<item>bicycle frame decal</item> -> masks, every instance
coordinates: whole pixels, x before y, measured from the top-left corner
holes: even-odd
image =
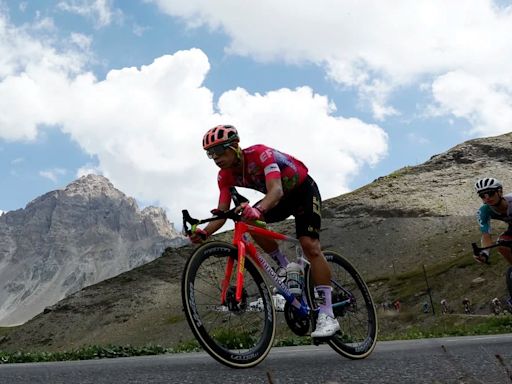
[[[267,272],[267,273],[272,280],[274,284],[278,289],[279,291],[287,301],[292,303],[296,308],[300,308],[301,304],[297,301],[295,301],[295,297],[289,290],[286,284],[285,284],[279,280],[279,277],[270,264],[268,263],[263,255],[257,252],[256,257],[258,262],[262,269]]]

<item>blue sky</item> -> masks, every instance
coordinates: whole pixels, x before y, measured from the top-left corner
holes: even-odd
[[[391,2],[318,0],[240,2],[236,1],[174,0],[118,1],[112,0],[0,1],[0,211],[22,208],[35,197],[51,190],[62,188],[81,175],[91,172],[106,175],[121,191],[136,198],[141,206],[155,204],[165,208],[171,221],[178,222],[181,208],[189,208],[199,216],[217,205],[216,169],[199,146],[204,132],[218,123],[232,123],[240,130],[242,147],[260,142],[287,151],[305,162],[319,185],[324,198],[336,196],[364,185],[403,166],[419,164],[465,140],[508,132],[512,122],[512,9],[509,1],[404,0]]]

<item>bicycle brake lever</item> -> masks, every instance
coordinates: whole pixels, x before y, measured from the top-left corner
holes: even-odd
[[[186,234],[190,236],[192,233],[192,228],[191,230],[188,226],[189,223],[192,226],[199,224],[199,220],[192,218],[189,213],[188,210],[182,210],[183,224],[183,228]]]
[[[472,243],[473,252],[474,256],[480,257],[482,256],[481,251],[486,248],[481,248],[476,245],[476,243]],[[489,258],[490,257],[486,254],[484,254],[485,259],[484,264],[490,265]]]

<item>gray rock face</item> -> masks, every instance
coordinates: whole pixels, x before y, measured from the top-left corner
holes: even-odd
[[[166,247],[175,247],[183,244],[184,240],[169,222],[162,208],[149,207],[140,211],[134,199],[126,196],[118,190],[103,176],[87,175],[70,184],[63,190],[52,191],[30,202],[25,208],[0,214],[0,325],[5,326],[23,323],[42,311],[46,307],[52,305],[71,293],[146,263],[160,256]]]
[[[504,193],[511,193],[512,169],[509,164],[512,157],[512,132],[499,136],[467,141],[443,153],[433,156],[428,162],[415,166],[405,167],[394,172],[350,193],[339,196],[326,202],[325,208],[333,218],[375,217],[473,217],[481,204],[474,190],[473,184],[481,177],[495,177],[504,182]]]

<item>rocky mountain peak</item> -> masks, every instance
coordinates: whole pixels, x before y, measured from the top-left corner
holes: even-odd
[[[23,209],[8,212],[0,216],[0,325],[18,324],[27,320],[49,305],[53,304],[69,294],[153,260],[161,255],[165,248],[183,245],[184,239],[169,222],[163,208],[147,207],[141,212],[135,200],[120,191],[104,176],[86,175],[61,189],[49,192],[33,200]]]
[[[75,195],[80,195],[90,197],[100,196],[101,195],[113,198],[121,198],[125,197],[124,193],[116,189],[110,181],[104,176],[92,174],[88,174],[79,178],[66,186],[64,190],[65,193],[70,196]]]

